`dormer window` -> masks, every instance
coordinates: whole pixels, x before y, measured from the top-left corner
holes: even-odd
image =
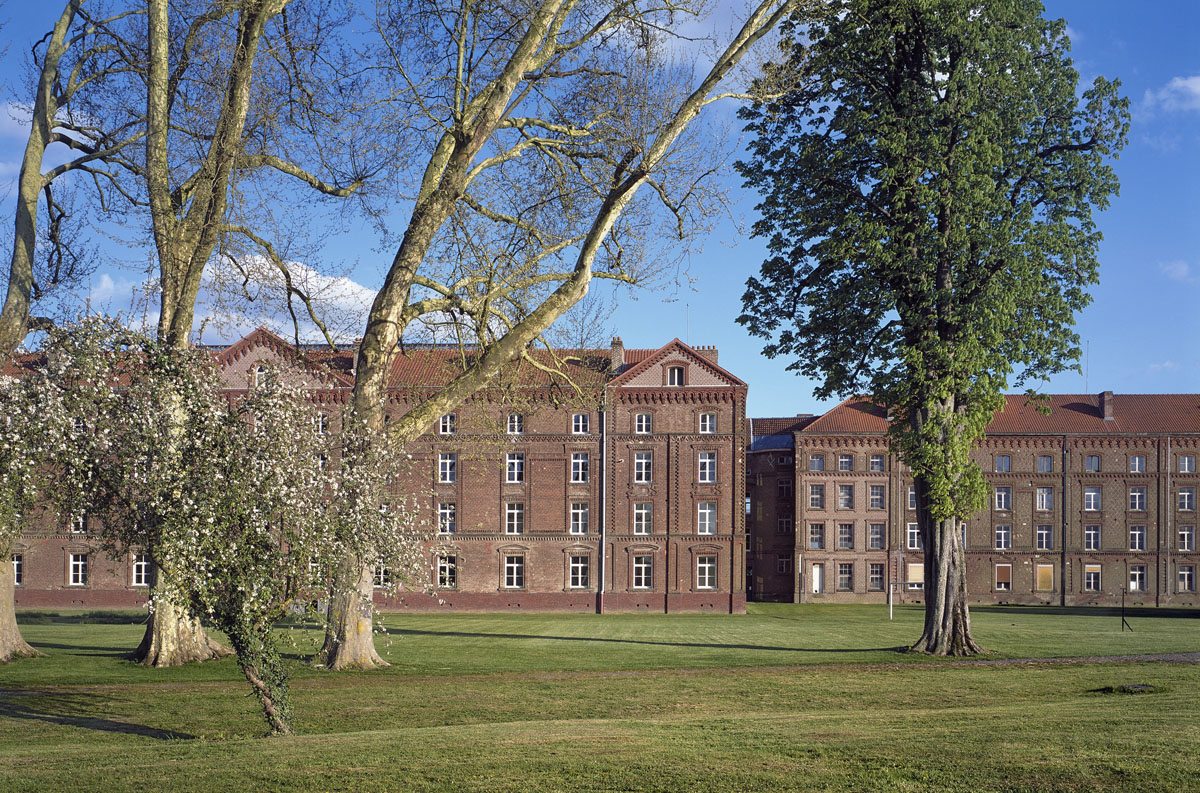
[[[669,366],[666,370],[666,378],[668,386],[682,386],[685,384],[684,379],[685,369],[681,366]]]

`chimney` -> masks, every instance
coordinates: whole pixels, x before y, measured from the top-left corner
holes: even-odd
[[[622,339],[618,336],[612,338],[610,354],[610,373],[614,375],[619,374],[624,362],[624,349]]]
[[[1112,391],[1105,391],[1100,394],[1100,410],[1104,420],[1109,421],[1114,420],[1114,395]]]
[[[693,349],[699,354],[716,365],[718,364],[718,349],[714,346],[698,346]]]

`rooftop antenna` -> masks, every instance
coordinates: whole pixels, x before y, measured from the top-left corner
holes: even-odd
[[[685,303],[686,317],[686,321],[685,338],[686,342],[690,347],[690,303]]]
[[[1090,339],[1086,343],[1084,375],[1085,375],[1085,393],[1090,393],[1089,382],[1090,360]]]

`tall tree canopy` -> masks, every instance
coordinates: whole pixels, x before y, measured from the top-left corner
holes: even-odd
[[[817,381],[817,397],[868,393],[890,410],[890,441],[915,478],[925,558],[926,620],[915,650],[960,655],[979,651],[970,634],[961,525],[985,500],[986,482],[968,455],[1010,388],[1077,365],[1079,351],[1073,316],[1090,302],[1087,288],[1097,282],[1099,234],[1093,216],[1119,188],[1109,164],[1126,142],[1129,102],[1118,95],[1118,83],[1101,77],[1079,95],[1063,20],[1047,21],[1037,0],[846,0],[838,16],[812,21],[794,18],[784,42],[786,58],[766,70],[764,82],[782,78],[802,59],[809,78],[778,100],[756,103],[741,114],[755,138],[739,172],[763,195],[755,235],[767,239],[771,254],[758,277],[749,279],[740,322],[769,341],[764,353],[793,359],[788,367]]]

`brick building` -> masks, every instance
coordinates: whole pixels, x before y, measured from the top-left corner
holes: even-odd
[[[1098,395],[1052,395],[1049,415],[1040,414],[1020,396],[1009,396],[973,453],[993,488],[988,506],[965,523],[968,587],[973,602],[1067,605],[1119,604],[1124,587],[1130,605],[1195,606],[1200,555],[1196,551],[1197,457],[1200,453],[1200,394],[1135,395],[1106,392]],[[795,602],[884,602],[891,587],[900,600],[921,602],[923,562],[910,477],[888,449],[886,412],[865,399],[849,399],[820,417],[753,419],[747,466],[750,518],[747,526],[750,599]]]
[[[610,349],[547,351],[537,367],[520,362],[503,371],[492,386],[443,418],[411,447],[402,487],[431,528],[430,575],[438,596],[408,595],[403,605],[410,608],[692,611],[742,612],[745,607],[745,515],[746,385],[718,365],[715,347],[692,348],[676,339],[660,349],[627,349],[615,338]],[[109,561],[89,542],[85,517],[62,526],[47,526],[22,538],[15,548],[17,606],[92,607],[136,606],[144,601],[146,570],[144,556]],[[463,352],[457,348],[414,346],[397,359],[389,380],[388,417],[401,415],[461,371]],[[297,351],[284,340],[262,329],[214,354],[228,390],[248,389],[263,371],[297,359]],[[316,402],[327,406],[333,422],[349,398],[353,380],[354,353],[308,348],[302,373]]]

